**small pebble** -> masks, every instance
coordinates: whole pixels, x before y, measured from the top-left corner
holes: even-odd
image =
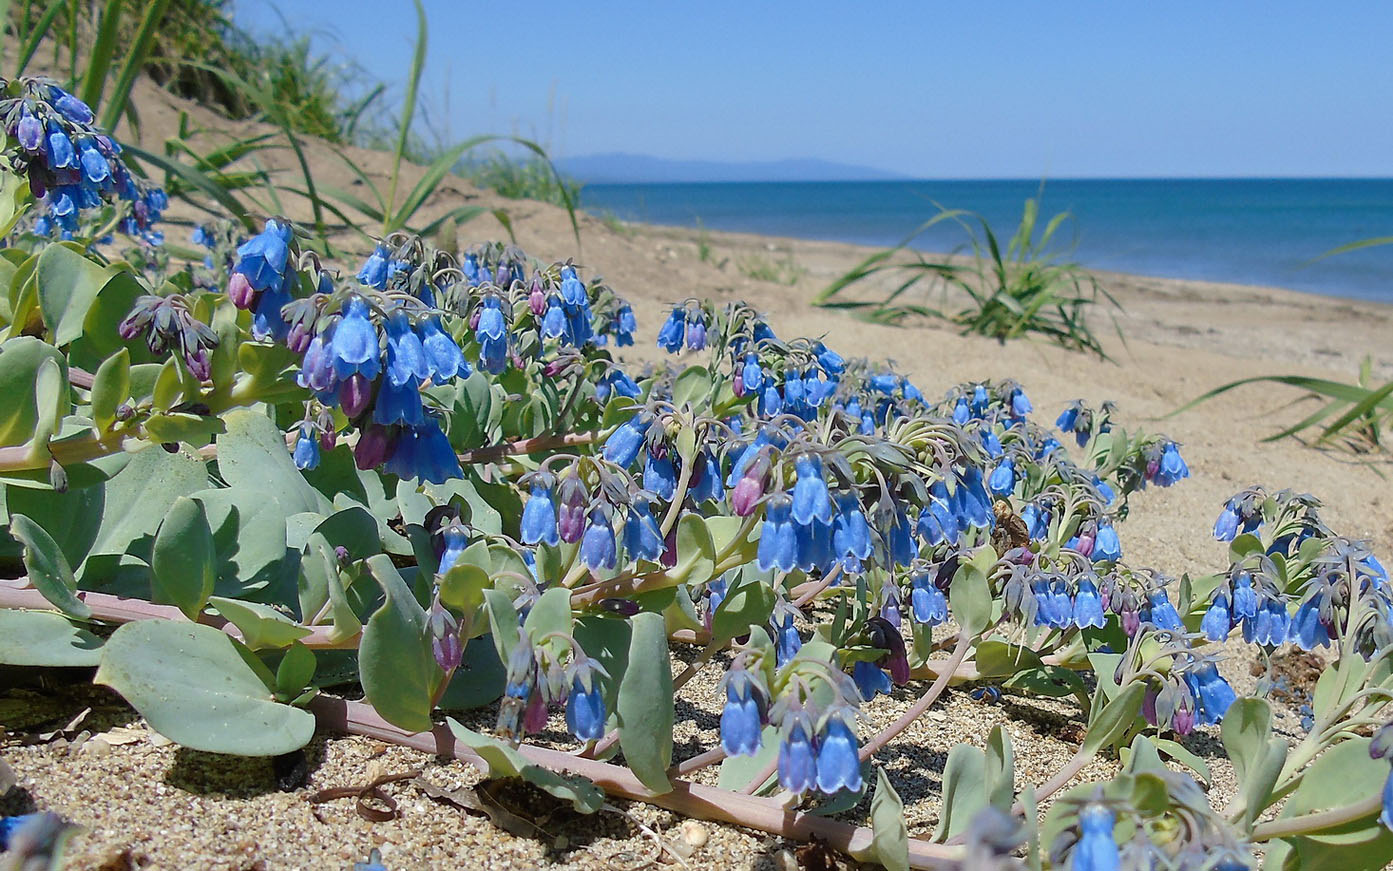
[[[773,863],[777,871],[800,871],[796,857],[792,850],[785,848],[776,852],[773,857]]]
[[[98,758],[110,756],[112,751],[112,746],[107,741],[100,737],[95,737],[81,744],[79,751],[82,755],[94,757]]]
[[[682,836],[685,842],[693,848],[699,849],[707,843],[709,836],[707,828],[700,822],[694,819],[687,819],[681,825]]]

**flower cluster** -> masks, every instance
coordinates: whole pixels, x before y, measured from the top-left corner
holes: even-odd
[[[143,295],[137,298],[130,313],[118,324],[118,333],[123,339],[131,340],[143,334],[151,352],[161,355],[169,351],[177,351],[194,377],[202,382],[210,379],[212,372],[211,354],[218,344],[217,334],[208,326],[195,318],[184,295],[175,293],[167,296]]]
[[[761,749],[763,727],[773,724],[780,737],[776,774],[781,787],[798,796],[813,791],[830,796],[842,791],[860,792],[862,781],[855,722],[858,701],[856,687],[844,673],[814,660],[791,657],[776,668],[769,660],[769,637],[761,632],[752,633],[751,643],[735,656],[719,687],[726,698],[720,721],[721,747],[729,756],[754,755]]]
[[[517,738],[529,732],[534,733],[545,728],[549,706],[564,706],[566,724],[573,737],[583,741],[595,741],[603,737],[608,713],[603,689],[610,676],[599,662],[587,656],[574,641],[563,652],[552,639],[534,644],[520,626],[517,638],[508,657],[504,694],[499,711],[497,729],[500,733]]]
[[[14,170],[27,176],[31,193],[44,205],[45,214],[35,226],[35,233],[46,236],[56,225],[67,239],[77,233],[79,213],[119,199],[130,206],[121,223],[123,231],[157,245],[163,237],[150,229],[159,219],[168,202],[163,190],[148,187],[131,173],[120,156],[121,146],[93,125],[93,113],[86,104],[47,78],[25,78],[12,83],[0,79],[0,91],[8,96],[0,102],[0,120],[14,146],[7,156]]]

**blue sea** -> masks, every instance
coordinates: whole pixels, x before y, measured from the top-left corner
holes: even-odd
[[[1056,212],[1068,211],[1075,217],[1055,236],[1070,258],[1092,268],[1145,275],[1273,286],[1326,295],[1393,302],[1393,245],[1368,248],[1319,260],[1321,254],[1358,240],[1393,235],[1393,179],[1149,179],[1145,180],[1054,180],[1044,185],[1041,225]],[[1039,191],[1038,181],[1018,180],[952,181],[605,184],[586,185],[581,194],[583,208],[633,221],[885,246],[896,244],[942,207],[975,211],[987,219],[1004,244],[1015,229],[1025,200]],[[915,248],[935,252],[956,251],[968,241],[962,229],[946,221],[914,240]]]

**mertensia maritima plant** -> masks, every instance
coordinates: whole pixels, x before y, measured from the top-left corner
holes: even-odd
[[[1121,428],[1115,407],[1074,402],[1046,426],[1018,382],[968,382],[931,397],[903,375],[816,338],[786,337],[749,305],[678,300],[657,331],[668,362],[637,370],[617,357],[639,330],[631,305],[591,270],[492,242],[450,252],[403,232],[383,237],[360,264],[330,263],[323,244],[285,217],[265,218],[257,235],[216,219],[195,228],[202,262],[160,252],[163,194],[140,183],[80,101],[48,81],[4,82],[0,276],[0,454],[9,580],[0,584],[0,662],[35,667],[86,665],[169,739],[208,752],[273,756],[305,745],[319,725],[409,742],[442,740],[496,777],[520,777],[593,813],[608,793],[828,844],[886,867],[1208,868],[1382,866],[1393,857],[1388,699],[1393,690],[1393,587],[1374,553],[1324,525],[1314,496],[1251,487],[1224,504],[1212,534],[1231,543],[1231,566],[1209,577],[1178,579],[1127,564],[1124,523],[1138,490],[1180,484],[1190,473],[1175,441]],[[1046,783],[1021,783],[1006,730],[946,750],[938,829],[910,839],[899,794],[876,755],[937,703],[951,682],[1076,703],[1085,723],[1075,752]],[[1275,734],[1264,688],[1239,698],[1212,641],[1253,645],[1260,660],[1290,646],[1329,653],[1297,742]],[[675,701],[704,668],[719,669],[719,742],[698,749],[674,747]],[[1217,734],[1238,778],[1231,801],[1211,804],[1208,766],[1184,741],[1196,729]],[[906,685],[916,698],[888,727],[868,729],[864,710]],[[1067,786],[1099,754],[1118,760],[1110,781]],[[483,708],[493,728],[476,731],[440,713]],[[366,698],[350,704],[323,691],[350,680]],[[117,260],[113,232],[127,236],[137,253]],[[719,787],[693,776],[720,765]],[[691,649],[675,676],[670,652]]]

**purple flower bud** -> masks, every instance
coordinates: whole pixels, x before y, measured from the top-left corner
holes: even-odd
[[[1140,624],[1139,612],[1134,608],[1126,608],[1121,613],[1121,623],[1125,633],[1129,637],[1135,636]]]
[[[211,379],[211,362],[206,349],[199,347],[185,354],[185,361],[191,374],[200,381],[207,381]]]
[[[534,692],[530,695],[523,719],[523,729],[527,732],[536,733],[544,729],[547,722],[547,707],[541,692]]]
[[[743,374],[738,370],[734,375],[732,382],[732,392],[736,398],[742,398],[745,394]]]
[[[380,425],[372,424],[361,432],[358,443],[354,446],[354,455],[357,466],[361,471],[376,468],[386,461],[390,455],[392,447],[388,429]]]
[[[529,307],[533,315],[539,317],[543,316],[547,310],[547,302],[546,295],[539,280],[534,278],[529,296]]]
[[[231,302],[239,309],[250,309],[254,302],[256,292],[245,274],[235,271],[230,278],[227,289],[227,294]]]
[[[129,341],[134,339],[141,334],[148,319],[139,317],[143,313],[138,311],[133,313],[122,320],[118,325],[118,334],[124,340]]]
[[[349,564],[350,556],[348,549],[341,545],[336,547],[335,548],[335,558],[341,566]]]
[[[299,321],[292,325],[288,333],[286,341],[288,349],[294,354],[304,354],[308,347],[313,337],[311,332],[304,321]]]
[[[1176,733],[1183,736],[1192,733],[1195,723],[1195,714],[1192,706],[1186,701],[1182,701],[1173,715],[1172,726]]]
[[[43,136],[43,127],[37,119],[26,106],[22,111],[21,118],[17,126],[16,136],[22,149],[28,152],[37,152],[41,148]]]
[[[371,383],[362,373],[355,373],[340,384],[339,391],[339,403],[346,416],[353,418],[360,416],[366,410],[371,398]]]

